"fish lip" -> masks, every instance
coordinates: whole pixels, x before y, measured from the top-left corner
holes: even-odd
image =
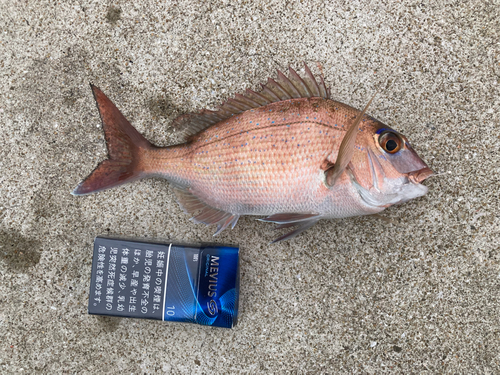
[[[425,180],[426,179],[434,175],[435,174],[430,168],[426,167],[419,170],[409,173],[408,177],[411,182],[415,184],[419,184]]]

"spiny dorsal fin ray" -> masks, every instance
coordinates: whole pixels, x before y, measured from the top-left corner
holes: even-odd
[[[311,91],[302,78],[290,67],[289,68],[290,76],[290,80],[294,87],[296,87],[299,92],[299,97],[311,97]]]
[[[303,65],[305,65],[305,69],[306,75],[304,78],[304,80],[307,86],[311,91],[311,96],[316,97],[327,97],[326,91],[325,89],[324,95],[322,94],[314,76],[306,64]]]
[[[278,75],[277,81],[283,90],[292,98],[300,98],[301,96],[300,92],[298,90],[294,85],[280,70],[277,71]]]
[[[306,73],[304,77],[300,77],[292,68],[289,68],[290,75],[287,78],[282,72],[278,70],[278,77],[274,79],[269,78],[266,84],[262,85],[262,89],[259,93],[248,89],[242,94],[235,95],[235,98],[231,98],[221,105],[218,110],[212,111],[204,109],[197,113],[185,114],[178,117],[173,121],[172,126],[181,131],[186,140],[191,136],[219,122],[239,113],[275,102],[296,98],[320,97],[326,99],[330,98],[330,90],[326,86],[323,78],[320,74],[320,82],[317,81],[306,64],[304,64]]]

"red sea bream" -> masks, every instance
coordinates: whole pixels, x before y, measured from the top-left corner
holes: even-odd
[[[377,120],[356,109],[331,99],[322,77],[317,81],[306,65],[303,78],[291,69],[288,78],[279,71],[277,80],[269,79],[260,92],[248,90],[223,104],[218,111],[203,110],[198,113],[183,115],[174,121],[174,126],[182,131],[185,137],[185,143],[162,148],[154,146],[135,130],[110,100],[96,86],[92,87],[103,124],[109,155],[74,191],[73,195],[83,195],[107,189],[141,178],[156,176],[163,177],[174,186],[178,202],[185,212],[192,214],[195,223],[216,224],[217,234],[229,226],[234,226],[241,215],[258,215],[267,216],[263,221],[279,223],[278,228],[295,227],[293,231],[275,240],[289,239],[313,225],[320,219],[341,218],[379,213],[387,207],[424,195],[428,189],[420,183],[433,173],[412,148],[405,137]]]

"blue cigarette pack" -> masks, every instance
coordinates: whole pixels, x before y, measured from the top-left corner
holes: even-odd
[[[239,248],[219,245],[185,245],[170,243],[156,243],[101,237],[96,237],[94,243],[93,261],[88,310],[89,314],[194,323],[204,325],[231,328],[237,323],[239,292]]]

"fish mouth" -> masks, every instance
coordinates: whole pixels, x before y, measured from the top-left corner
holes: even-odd
[[[419,184],[425,180],[426,179],[434,175],[434,173],[430,168],[426,167],[419,170],[409,173],[408,177],[411,182],[415,184]]]

